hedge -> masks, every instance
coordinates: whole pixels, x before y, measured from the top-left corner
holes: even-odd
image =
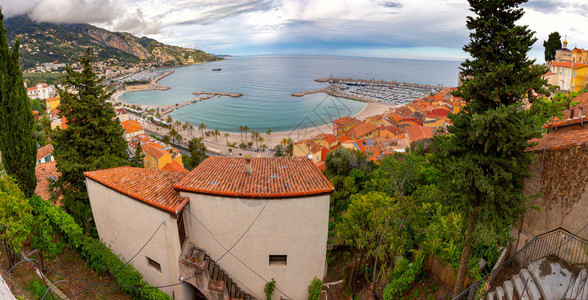
[[[137,299],[171,299],[169,296],[157,288],[153,287],[143,280],[141,274],[133,268],[130,264],[125,266],[125,263],[105,245],[100,241],[84,234],[82,228],[77,225],[72,217],[61,208],[45,201],[37,196],[32,196],[29,201],[35,214],[46,216],[51,224],[70,247],[79,253],[88,263],[92,269],[98,273],[112,275],[116,285],[121,286],[121,289],[130,296]]]

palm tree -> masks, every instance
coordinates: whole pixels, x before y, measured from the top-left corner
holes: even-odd
[[[256,147],[257,145],[257,140],[259,136],[259,132],[255,131],[256,130],[251,130],[251,135],[252,141],[256,143]]]
[[[244,128],[244,126],[239,126],[240,133],[241,137],[241,143],[243,143],[243,135],[242,135]]]
[[[171,125],[173,120],[171,116],[168,115],[166,119],[166,122],[170,124]]]
[[[207,128],[205,124],[204,123],[200,123],[198,129],[199,127],[199,129],[201,132],[202,137],[204,137],[204,130]]]
[[[265,130],[267,131],[265,132],[268,138],[268,140],[270,143],[270,149],[271,147],[271,141],[270,137],[272,130],[273,129],[267,129],[269,130]]]
[[[191,124],[189,124],[189,126],[188,130],[190,134],[192,134],[194,129],[194,126]]]
[[[224,135],[226,139],[227,145],[228,143],[228,137],[231,135],[228,133],[224,133]]]
[[[265,152],[268,148],[267,144],[264,144],[261,146],[263,151]]]
[[[215,129],[213,133],[215,137],[215,142],[218,142],[218,136],[220,136],[220,131],[217,129]]]
[[[190,124],[186,122],[187,123],[183,123],[182,125],[182,129],[185,131],[187,131],[187,128],[188,130]]]
[[[265,140],[262,136],[258,134],[257,141],[260,143],[263,143]],[[258,146],[257,146],[259,149],[259,143]]]
[[[244,126],[245,136],[245,141],[247,141],[247,132],[251,130],[250,129],[248,126]]]

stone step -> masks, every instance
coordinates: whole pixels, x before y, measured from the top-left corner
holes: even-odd
[[[495,300],[495,292],[493,291],[489,293],[488,292],[486,299],[489,300]]]
[[[568,291],[565,296],[565,299],[574,300],[585,300],[582,298],[582,293],[587,294],[584,290],[586,285],[588,285],[588,274],[587,269],[581,269],[581,270],[575,280],[571,287],[568,290]]]
[[[502,286],[498,286],[495,290],[496,298],[498,300],[505,300],[507,299],[503,288]]]
[[[523,282],[527,282],[527,288],[528,294],[532,300],[543,300],[544,298],[541,293],[537,286],[537,284],[534,279],[530,273],[527,269],[522,269],[519,274],[520,274],[522,279],[523,279]]]
[[[528,290],[529,289],[525,290],[525,282],[520,273],[518,273],[512,277],[511,280],[513,283],[515,290],[519,300],[531,300],[528,294]]]
[[[588,277],[584,283],[584,285],[583,289],[580,294],[580,299],[584,300],[588,300]],[[585,268],[584,270],[586,270]]]
[[[507,300],[513,300],[513,299],[515,292],[514,287],[511,281],[509,280],[508,280],[503,283],[503,286]]]

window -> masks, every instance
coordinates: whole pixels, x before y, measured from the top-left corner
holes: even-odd
[[[269,264],[272,265],[286,265],[287,263],[287,255],[269,255]]]
[[[159,263],[148,257],[146,257],[148,264],[148,266],[161,273],[161,267]]]

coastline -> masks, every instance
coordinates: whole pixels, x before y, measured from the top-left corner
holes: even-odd
[[[323,125],[295,130],[279,131],[272,131],[269,136],[264,132],[260,132],[260,136],[264,139],[263,143],[272,148],[278,144],[284,139],[290,138],[295,142],[299,140],[311,138],[322,133],[333,133],[332,122]],[[204,135],[205,144],[214,152],[225,155],[228,154],[228,148],[225,144],[234,142],[238,143],[251,141],[251,132],[241,134],[237,132],[220,131],[221,135],[217,137]],[[172,74],[172,70],[150,81],[149,85],[144,90],[122,91],[117,92],[112,96],[116,103],[128,106],[134,105],[145,109],[160,108],[163,115],[172,111],[176,108],[189,104],[195,100],[177,104],[165,105],[156,105],[132,104],[119,100],[120,95],[128,92],[153,90],[165,88],[166,90],[170,88],[159,84],[158,81]],[[364,121],[366,117],[381,114],[400,105],[369,101],[361,99],[351,99],[328,90],[329,87],[310,92],[323,92],[332,96],[337,97],[344,98],[365,103],[365,107],[359,112],[351,116]],[[197,138],[202,137],[201,133],[198,129],[198,124],[192,124],[195,128],[193,132],[186,131],[180,128],[179,132],[184,138],[184,143],[195,137]],[[143,126],[148,130],[157,132],[163,135],[168,133],[169,129],[162,128],[143,119]],[[267,151],[265,152],[252,152],[262,156],[270,154]],[[237,94],[227,95],[228,96],[237,96]],[[214,130],[214,128],[209,128],[206,130]],[[215,93],[218,94],[226,94],[224,93]],[[301,116],[301,120],[305,119]]]

